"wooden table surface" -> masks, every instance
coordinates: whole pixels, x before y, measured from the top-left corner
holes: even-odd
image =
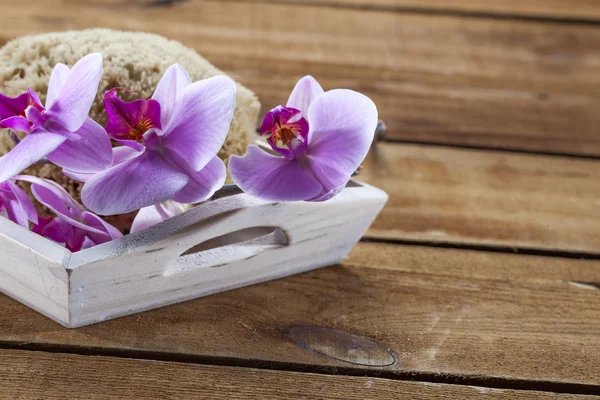
[[[600,2],[585,0],[220,0],[168,2],[105,0],[1,2],[0,44],[26,33],[98,27],[156,32],[192,47],[259,95],[265,111],[280,103],[303,74],[314,74],[326,89],[341,87],[357,89],[374,99],[388,128],[386,138],[373,147],[360,178],[389,192],[389,204],[343,264],[74,330],[66,329],[9,298],[0,294],[0,398],[101,398],[119,395],[125,398],[289,399],[481,399],[594,398],[600,391]]]

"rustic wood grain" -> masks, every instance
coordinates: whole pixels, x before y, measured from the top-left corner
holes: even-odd
[[[13,400],[20,399],[62,399],[67,398],[103,399],[107,398],[164,399],[185,399],[198,398],[235,400],[244,399],[278,400],[283,399],[361,400],[366,399],[379,400],[396,398],[409,399],[513,399],[535,399],[558,398],[572,400],[598,398],[583,396],[469,386],[397,381],[370,377],[351,377],[240,368],[114,358],[6,350],[0,350],[0,398]]]
[[[0,343],[11,346],[67,348],[71,351],[111,354],[117,351],[167,359],[205,360],[249,366],[265,364],[277,369],[316,368],[334,371],[349,369],[361,374],[427,374],[433,376],[485,380],[490,378],[581,385],[600,385],[600,343],[597,339],[600,326],[600,262],[569,259],[368,243],[361,243],[353,251],[347,261],[340,265],[280,280],[273,281],[79,329],[68,330],[8,298],[0,295]]]
[[[312,74],[320,80],[325,88],[347,87],[361,91],[373,98],[380,110],[380,116],[388,122],[390,139],[600,156],[600,114],[596,113],[600,98],[600,30],[592,26],[483,18],[473,18],[286,4],[256,4],[232,1],[181,2],[171,7],[143,7],[136,3],[101,0],[74,3],[36,1],[0,4],[3,19],[12,21],[2,28],[2,40],[27,33],[103,26],[119,29],[155,32],[180,41],[198,51],[259,95],[265,110],[285,101],[295,81],[305,74]]]
[[[600,17],[600,4],[592,0],[527,0],[523,1],[513,0],[488,1],[483,0],[244,0],[262,4],[266,2],[314,5],[329,7],[354,7],[362,9],[376,9],[392,11],[407,11],[411,10],[425,12],[479,14],[513,17],[543,18],[591,21],[597,21]]]
[[[525,155],[502,152],[487,152],[430,146],[378,143],[371,151],[358,178],[388,192],[390,198],[386,206],[368,232],[368,237],[387,239],[411,240],[553,250],[577,251],[595,253],[600,249],[600,178],[600,161],[596,160],[549,156]]]

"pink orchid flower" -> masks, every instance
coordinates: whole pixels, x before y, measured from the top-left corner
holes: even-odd
[[[185,205],[171,200],[168,201],[140,209],[133,222],[131,229],[132,233],[142,230],[159,223],[179,214],[183,213],[187,209]]]
[[[137,155],[88,178],[82,190],[82,202],[91,210],[102,215],[112,215],[130,212],[169,200],[185,203],[196,203],[209,198],[225,182],[226,172],[223,162],[216,156],[226,137],[235,107],[236,87],[232,80],[223,75],[192,83],[186,71],[176,63],[166,71],[151,99],[127,103],[120,100],[112,90],[106,93],[105,102],[109,120],[107,131],[112,138],[138,151]]]
[[[57,64],[51,73],[45,106],[43,106],[36,93],[31,90],[15,98],[0,95],[0,127],[9,128],[29,134],[7,154],[0,158],[0,181],[7,180],[41,159],[46,157],[55,164],[73,171],[84,172],[100,171],[108,167],[112,161],[111,144],[104,128],[89,118],[88,114],[96,94],[102,71],[102,56],[96,53],[85,56],[70,69],[64,64]]]
[[[279,106],[268,112],[260,129],[260,135],[269,134],[267,141],[273,150],[282,156],[271,155],[255,146],[249,146],[248,153],[242,157],[231,156],[229,163],[230,173],[235,183],[246,193],[271,201],[324,201],[338,194],[346,185],[352,174],[364,160],[372,142],[378,119],[376,105],[367,97],[354,91],[338,89],[325,92],[313,77],[308,76],[301,79],[294,88],[285,107]]]
[[[16,176],[15,179],[32,183],[31,190],[35,198],[57,215],[53,218],[45,217],[39,217],[39,223],[33,227],[32,231],[63,245],[71,251],[75,252],[84,249],[122,237],[122,233],[114,227],[86,209],[72,198],[61,186],[52,181],[31,176]]]
[[[12,221],[26,228],[29,228],[29,220],[34,224],[38,224],[38,216],[34,205],[23,189],[22,189],[11,180],[8,180],[0,183],[0,214]]]

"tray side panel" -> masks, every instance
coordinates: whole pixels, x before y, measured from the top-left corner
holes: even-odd
[[[2,255],[0,263],[0,291],[22,303],[30,307],[65,326],[69,326],[68,295],[68,276],[67,271],[63,265],[45,255],[14,239],[2,231],[0,235],[0,251]],[[39,237],[40,241],[46,241],[46,239]]]
[[[128,252],[83,265],[71,271],[71,289],[69,302],[72,327],[85,325],[174,303],[334,264],[344,259],[383,207],[388,195],[377,189],[365,186],[348,188],[331,201],[320,203],[256,203],[245,208],[231,211],[229,207],[221,207],[225,212],[198,222],[192,221],[168,237]],[[265,246],[265,250],[244,258],[248,252],[235,247],[222,249],[228,262],[223,264],[215,263],[212,256],[210,266],[200,264],[184,269],[175,267],[181,254],[210,239],[242,230],[262,226],[277,227],[286,234],[287,245],[276,247]],[[231,252],[240,251],[240,259],[232,261]],[[223,198],[219,202],[238,201],[231,198]]]

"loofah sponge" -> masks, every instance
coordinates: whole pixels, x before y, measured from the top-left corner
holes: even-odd
[[[114,87],[123,87],[135,93],[122,92],[118,94],[126,101],[150,97],[165,70],[174,63],[180,63],[188,72],[193,82],[224,73],[208,62],[195,51],[179,43],[154,34],[116,31],[105,29],[90,29],[82,31],[72,31],[20,37],[6,44],[0,51],[0,82],[8,87],[2,88],[4,94],[14,96],[26,91],[28,86],[38,93],[44,103],[49,78],[54,65],[61,62],[71,66],[87,53],[98,52],[104,56],[104,70],[97,97],[90,112],[90,117],[103,125],[107,122],[102,100],[103,92]],[[232,154],[241,155],[245,152],[250,139],[255,131],[260,104],[253,92],[238,83],[236,108],[228,135],[219,155],[224,161]],[[79,183],[71,181],[60,173],[57,167],[49,165],[33,165],[25,173],[55,180],[71,193],[78,200],[80,187]],[[5,131],[0,133],[0,155],[9,151],[14,145]]]

